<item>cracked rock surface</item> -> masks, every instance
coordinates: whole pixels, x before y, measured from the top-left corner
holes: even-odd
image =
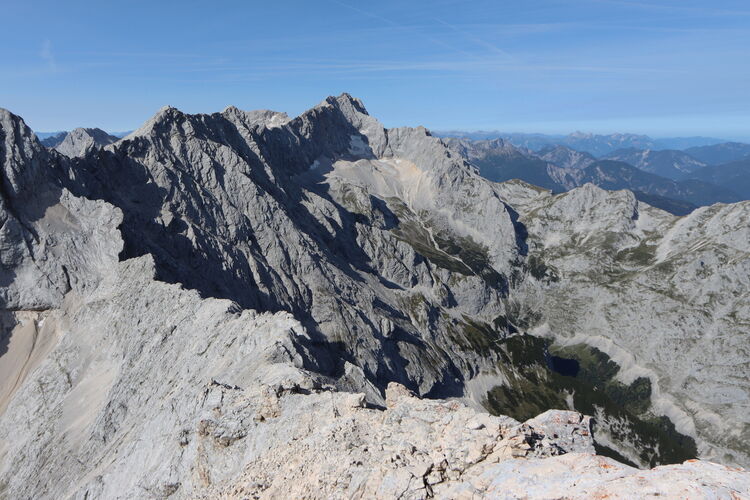
[[[748,204],[712,205],[680,219],[640,202],[628,191],[607,192],[589,184],[558,196],[520,182],[493,183],[424,128],[384,129],[357,99],[345,94],[327,99],[296,118],[270,111],[227,110],[209,115],[189,115],[167,106],[125,139],[69,156],[41,145],[19,117],[0,110],[0,498],[239,498],[292,496],[322,498],[592,497],[627,493],[729,498],[748,494],[748,472],[730,466],[747,464],[748,408]],[[578,378],[554,372],[552,358],[571,351],[584,371]],[[639,466],[643,471],[595,454],[603,452]]]

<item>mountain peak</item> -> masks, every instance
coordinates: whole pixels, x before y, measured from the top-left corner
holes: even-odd
[[[8,110],[4,108],[0,107],[0,120],[9,120],[13,117],[17,117],[13,113]]]
[[[5,136],[5,140],[6,144],[11,144],[17,146],[23,144],[25,149],[35,142],[37,146],[41,146],[37,137],[21,117],[4,108],[0,108],[0,130]],[[9,141],[8,136],[12,137]]]
[[[348,93],[343,93],[338,96],[329,96],[320,103],[317,107],[326,107],[331,106],[339,109],[343,112],[345,116],[349,117],[355,114],[369,115],[362,101]]]
[[[333,100],[341,106],[350,106],[356,109],[360,113],[364,114],[369,115],[366,109],[362,100],[353,96],[348,93],[343,93],[336,97],[331,96],[326,100]]]
[[[180,498],[232,496],[389,496],[453,498],[465,490],[487,498],[510,492],[500,482],[512,469],[576,479],[581,496],[598,488],[586,472],[662,478],[656,485],[708,484],[719,475],[738,492],[750,490],[750,474],[716,465],[711,473],[665,479],[664,468],[643,472],[591,454],[600,449],[642,467],[684,462],[690,467],[715,465],[687,460],[701,455],[743,465],[750,461],[740,436],[750,404],[736,377],[750,378],[741,347],[745,338],[747,267],[749,206],[712,206],[681,220],[639,202],[638,193],[607,190],[640,176],[639,189],[654,185],[660,194],[677,188],[622,162],[602,160],[577,171],[565,171],[502,140],[474,142],[430,137],[424,128],[384,128],[355,97],[343,93],[270,130],[267,124],[288,118],[281,113],[227,108],[221,113],[187,114],[166,106],[139,129],[137,139],[73,161],[42,147],[13,114],[0,115],[3,238],[0,298],[0,370],[13,385],[0,383],[0,492],[7,498],[154,496]],[[568,179],[581,187],[559,195],[514,181],[505,186],[479,176],[492,170],[509,178],[536,178],[557,190]],[[545,476],[546,496],[559,498],[566,485]],[[577,412],[545,412],[561,406],[596,412],[598,427]],[[97,129],[75,129],[65,139],[92,139]],[[476,166],[445,146],[457,141]],[[737,393],[736,404],[726,404],[726,394]]]
[[[25,121],[19,116],[4,108],[0,108],[0,125],[7,135],[9,129],[13,130],[17,129],[23,135],[31,136],[33,133],[30,128],[26,125]]]
[[[123,138],[129,140],[141,136],[148,135],[159,125],[173,121],[185,114],[178,109],[169,105],[165,105],[158,110],[155,114],[140,127]]]
[[[89,151],[103,147],[118,141],[120,139],[98,128],[76,128],[65,135],[61,141],[53,146],[57,151],[69,157],[81,157],[86,155]]]

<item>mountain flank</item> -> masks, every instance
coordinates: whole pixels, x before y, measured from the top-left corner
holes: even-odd
[[[642,201],[630,189],[606,190],[589,182],[557,192],[516,180],[494,182],[480,175],[480,168],[495,169],[498,160],[531,164],[556,185],[593,175],[602,183],[630,171],[617,162],[601,160],[575,168],[586,157],[569,153],[570,165],[562,168],[501,141],[479,145],[444,142],[422,127],[384,128],[357,98],[344,94],[326,99],[297,117],[266,110],[189,114],[167,106],[126,138],[70,156],[43,146],[19,116],[0,110],[1,219],[0,274],[0,374],[14,382],[0,385],[0,498],[113,497],[187,498],[304,496],[315,497],[496,497],[509,491],[538,497],[612,495],[728,496],[750,492],[750,448],[748,341],[750,271],[750,202],[705,205],[680,218]]]

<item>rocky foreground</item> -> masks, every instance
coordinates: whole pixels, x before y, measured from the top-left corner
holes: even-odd
[[[493,183],[423,128],[384,129],[354,97],[329,98],[296,119],[269,111],[245,112],[232,108],[210,115],[187,115],[168,107],[128,137],[102,148],[90,142],[69,157],[43,146],[18,116],[0,111],[2,182],[0,202],[0,498],[462,498],[634,498],[749,498],[750,474],[740,467],[748,463],[748,329],[750,277],[748,203],[708,206],[680,219],[640,202],[628,191],[609,192],[587,185],[558,196],[521,182]]]
[[[698,460],[643,471],[595,454],[592,419],[577,412],[550,410],[522,424],[510,417],[489,415],[457,401],[420,399],[403,386],[392,382],[385,391],[385,407],[372,407],[363,393],[343,392],[305,368],[307,333],[289,314],[240,311],[228,300],[200,299],[196,293],[153,280],[153,263],[149,256],[123,262],[88,298],[69,296],[60,310],[21,316],[15,332],[34,337],[32,346],[12,344],[4,359],[28,356],[11,392],[14,396],[4,412],[0,434],[4,498],[481,498],[745,498],[750,490],[750,472]],[[45,421],[34,433],[18,432],[36,420]]]

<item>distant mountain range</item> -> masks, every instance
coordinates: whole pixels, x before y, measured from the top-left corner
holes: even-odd
[[[628,148],[615,151],[604,156],[604,159],[621,161],[627,163],[647,172],[676,180],[684,178],[686,174],[690,173],[706,166],[707,164],[682,151],[669,149],[663,150],[650,150],[652,149],[641,150],[633,148]],[[716,146],[708,146],[712,148]]]
[[[423,127],[386,129],[357,98],[345,94],[329,97],[298,116],[228,107],[217,113],[192,115],[166,105],[131,135],[115,142],[106,132],[82,128],[66,134],[54,148],[72,147],[66,154],[42,145],[20,117],[0,108],[0,221],[0,499],[67,498],[495,498],[686,497],[742,497],[750,488],[748,417],[750,413],[750,224],[750,201],[703,208],[679,218],[649,205],[662,203],[674,210],[726,196],[721,187],[695,179],[674,180],[562,146],[534,152],[501,140],[436,139]],[[555,194],[522,181],[491,182],[478,173],[491,177],[532,175],[565,193]],[[732,182],[725,165],[709,171],[717,182]]]
[[[455,130],[451,131],[433,131],[434,135],[441,137],[455,137],[475,140],[487,140],[501,138],[516,146],[538,151],[551,146],[563,145],[578,151],[591,153],[596,156],[606,155],[617,150],[630,148],[642,150],[649,149],[653,150],[697,148],[725,143],[722,139],[706,137],[683,137],[655,139],[645,135],[618,133],[605,135],[576,132],[566,135],[529,134],[525,133],[504,133],[497,131],[483,131],[471,132]]]
[[[499,139],[474,141],[466,138],[442,138],[443,142],[474,165],[485,178],[497,182],[519,179],[557,193],[566,191],[591,183],[608,190],[630,189],[638,199],[677,215],[687,214],[698,206],[710,205],[718,202],[731,203],[750,198],[750,159],[723,166],[709,166],[684,152],[673,150],[638,150],[633,148],[617,150],[599,159],[587,152],[582,152],[563,145],[550,146],[535,152],[530,149],[516,147],[509,140]],[[715,150],[724,151],[723,147],[713,146]]]
[[[691,179],[707,182],[717,185],[732,191],[738,194],[744,199],[750,199],[750,156],[743,159],[720,165],[713,165],[705,167],[690,173],[687,177]]]
[[[750,144],[734,142],[728,142],[719,144],[708,146],[686,148],[685,152],[698,160],[710,165],[718,165],[744,159],[750,156]]]

